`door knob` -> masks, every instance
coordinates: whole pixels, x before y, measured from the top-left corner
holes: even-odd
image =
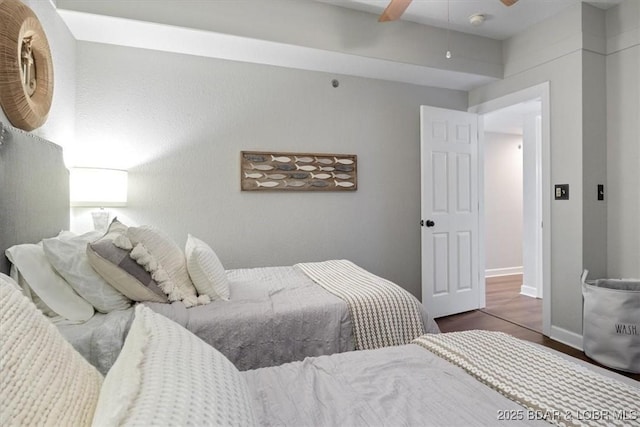
[[[427,228],[428,227],[433,227],[435,225],[434,221],[430,220],[427,220],[425,224]]]

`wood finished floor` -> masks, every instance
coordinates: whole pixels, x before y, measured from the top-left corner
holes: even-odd
[[[442,332],[450,332],[477,329],[505,332],[521,339],[539,344],[588,362],[598,366],[602,366],[588,357],[581,351],[544,336],[541,332],[542,328],[542,308],[541,301],[534,298],[520,296],[540,304],[539,311],[536,311],[535,304],[530,301],[522,300],[518,298],[512,298],[513,291],[497,291],[495,287],[494,292],[490,292],[489,284],[487,284],[487,308],[483,310],[476,310],[435,319]],[[603,367],[639,381],[640,381],[640,374],[633,374],[614,370]],[[497,281],[502,287],[509,288],[505,283],[511,282],[512,289],[518,278],[511,278],[514,280],[501,280]],[[518,309],[522,309],[523,313],[518,313]],[[508,316],[513,315],[513,320],[508,318]]]
[[[482,311],[533,330],[541,333],[543,329],[542,320],[542,299],[538,299],[520,294],[520,289],[522,285],[522,274],[486,278],[486,306]]]

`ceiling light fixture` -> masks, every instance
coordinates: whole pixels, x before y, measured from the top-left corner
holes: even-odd
[[[486,18],[485,14],[477,13],[470,16],[469,19],[470,24],[477,27],[483,24]]]

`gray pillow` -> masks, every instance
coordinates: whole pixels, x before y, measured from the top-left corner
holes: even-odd
[[[163,303],[168,303],[167,297],[147,271],[128,255],[130,251],[118,247],[113,243],[116,238],[126,234],[127,227],[115,218],[111,224],[105,235],[95,242],[88,244],[86,251],[89,262],[95,271],[112,286],[130,299],[136,301],[149,301]]]

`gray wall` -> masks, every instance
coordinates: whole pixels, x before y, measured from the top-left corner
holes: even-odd
[[[583,51],[583,72],[582,89],[583,103],[583,119],[582,123],[583,147],[582,157],[583,169],[583,236],[584,242],[583,249],[583,265],[590,271],[589,278],[602,278],[607,276],[607,200],[597,200],[597,184],[606,184],[607,180],[606,161],[607,156],[606,119],[606,55],[587,51]]]
[[[582,22],[583,14],[591,13],[594,8],[587,5],[576,5],[562,13],[506,41],[504,45],[505,77],[502,81],[473,90],[469,96],[469,105],[475,105],[548,81],[550,82],[551,184],[570,184],[571,199],[564,201],[545,201],[551,204],[551,295],[544,296],[551,299],[551,335],[563,340],[574,340],[576,345],[582,330],[582,298],[579,285],[579,276],[583,268],[583,244],[597,244],[597,242],[585,242],[583,236],[583,60]],[[595,118],[601,128],[606,126],[605,117]]]
[[[132,223],[157,225],[182,245],[190,232],[211,244],[227,268],[293,264],[302,261],[347,258],[420,296],[420,207],[419,106],[423,104],[465,110],[468,95],[464,92],[191,56],[83,42],[78,44],[77,150],[95,163],[108,160],[110,166],[129,169],[129,206],[120,212]],[[240,150],[269,150],[291,152],[320,152],[357,154],[359,179],[357,192],[321,193],[240,192],[239,180]],[[331,86],[333,77],[341,81],[338,89]]]
[[[607,15],[607,42],[608,54],[606,58],[607,120],[607,187],[608,211],[607,244],[608,250],[607,268],[609,277],[631,277],[640,278],[640,172],[640,91],[640,1],[628,0],[619,7],[612,9]]]
[[[582,302],[578,277],[582,268],[588,268],[595,276],[640,277],[640,199],[639,118],[640,83],[638,37],[640,2],[628,0],[606,12],[585,4],[578,5],[504,42],[505,80],[470,91],[470,105],[475,105],[548,80],[551,88],[551,183],[568,183],[571,187],[571,199],[567,201],[551,201],[551,315],[552,335],[572,342],[571,334],[578,339],[582,330]],[[604,203],[596,200],[596,186],[599,182],[606,185],[607,193]]]
[[[518,74],[489,87],[483,87],[470,92],[470,105],[478,104],[550,80],[551,92],[550,96],[551,124],[551,183],[570,184],[571,192],[571,200],[551,203],[551,324],[581,334],[582,300],[578,283],[579,273],[582,269],[582,189],[581,144],[582,140],[581,117],[581,52],[577,51]]]
[[[522,268],[523,264],[523,235],[523,165],[522,136],[497,133],[485,132],[484,136],[485,214],[485,265],[488,275],[499,273],[491,270]]]

